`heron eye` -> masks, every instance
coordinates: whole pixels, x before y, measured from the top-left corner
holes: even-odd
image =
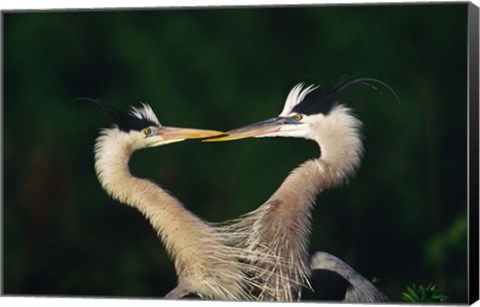
[[[298,114],[296,114],[296,116],[295,114],[293,118],[297,121],[299,121],[303,118],[302,115]]]
[[[144,131],[145,135],[147,136],[151,134],[151,128],[146,128]]]

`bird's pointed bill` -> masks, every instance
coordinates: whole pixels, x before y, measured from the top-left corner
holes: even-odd
[[[168,140],[175,140],[192,139],[205,138],[219,136],[224,134],[224,132],[212,130],[196,129],[190,128],[168,127],[163,127],[161,134],[163,139]]]
[[[291,119],[287,117],[276,117],[270,119],[259,122],[229,131],[224,134],[224,135],[207,139],[202,141],[209,142],[215,142],[235,140],[252,137],[260,137],[275,133],[279,131],[286,124],[298,124],[291,121]]]

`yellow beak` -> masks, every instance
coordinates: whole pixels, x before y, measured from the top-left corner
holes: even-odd
[[[164,140],[185,139],[192,139],[205,138],[223,135],[224,132],[212,130],[196,129],[189,128],[169,127],[165,127],[159,132]]]
[[[222,136],[215,137],[208,139],[203,140],[203,142],[215,142],[235,140],[252,137],[260,137],[265,136],[269,134],[277,132],[281,129],[283,125],[288,124],[298,124],[295,122],[291,122],[290,118],[282,117],[276,117],[272,118],[246,126],[236,129],[228,131]]]

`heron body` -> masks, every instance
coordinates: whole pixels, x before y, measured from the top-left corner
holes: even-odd
[[[257,209],[238,220],[235,226],[239,229],[251,229],[240,244],[246,250],[261,250],[264,254],[276,257],[277,261],[274,265],[265,262],[266,271],[273,274],[258,277],[263,287],[258,295],[259,299],[288,301],[302,299],[305,289],[314,290],[313,295],[322,293],[322,289],[314,289],[312,278],[319,275],[320,269],[326,270],[322,276],[337,280],[345,286],[341,300],[353,302],[385,301],[387,297],[347,265],[334,256],[326,257],[327,253],[319,253],[311,258],[307,247],[311,224],[311,214],[316,196],[323,190],[337,186],[352,177],[359,166],[363,152],[360,129],[362,124],[352,113],[350,109],[339,103],[338,94],[348,86],[357,83],[377,80],[362,78],[364,79],[345,80],[326,87],[304,87],[301,83],[292,89],[279,116],[244,127],[228,131],[224,137],[214,138],[208,141],[219,141],[234,140],[249,137],[299,137],[314,141],[319,145],[321,154],[317,159],[308,160],[292,171],[270,198]],[[328,259],[330,265],[321,266]],[[339,264],[332,267],[332,263]]]

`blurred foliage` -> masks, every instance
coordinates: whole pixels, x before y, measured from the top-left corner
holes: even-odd
[[[4,130],[3,149],[4,181],[4,293],[35,295],[162,297],[176,285],[174,266],[146,220],[135,210],[110,199],[98,184],[93,167],[93,144],[100,128],[110,126],[109,118],[94,103],[73,101],[79,97],[97,98],[124,108],[141,101],[150,102],[163,124],[223,130],[230,129],[279,114],[290,87],[299,82],[328,83],[344,75],[356,74],[377,78],[392,86],[401,99],[399,104],[386,90],[383,95],[365,86],[350,87],[341,97],[363,121],[366,151],[361,169],[348,185],[323,192],[318,198],[314,214],[311,249],[327,251],[341,258],[370,280],[376,275],[382,282],[378,285],[394,302],[409,282],[424,284],[432,281],[454,302],[467,302],[467,96],[467,3],[450,4],[277,7],[98,11],[100,10],[8,12],[4,14]],[[209,221],[222,221],[252,210],[268,198],[292,169],[305,160],[319,155],[315,144],[298,139],[251,139],[217,144],[190,141],[137,152],[129,164],[134,175],[152,179],[176,195],[191,211]]]
[[[402,299],[407,302],[414,303],[444,303],[448,301],[448,297],[444,295],[438,293],[438,290],[434,284],[431,283],[426,286],[420,285],[418,286],[414,284],[407,286],[406,291],[402,293]]]

